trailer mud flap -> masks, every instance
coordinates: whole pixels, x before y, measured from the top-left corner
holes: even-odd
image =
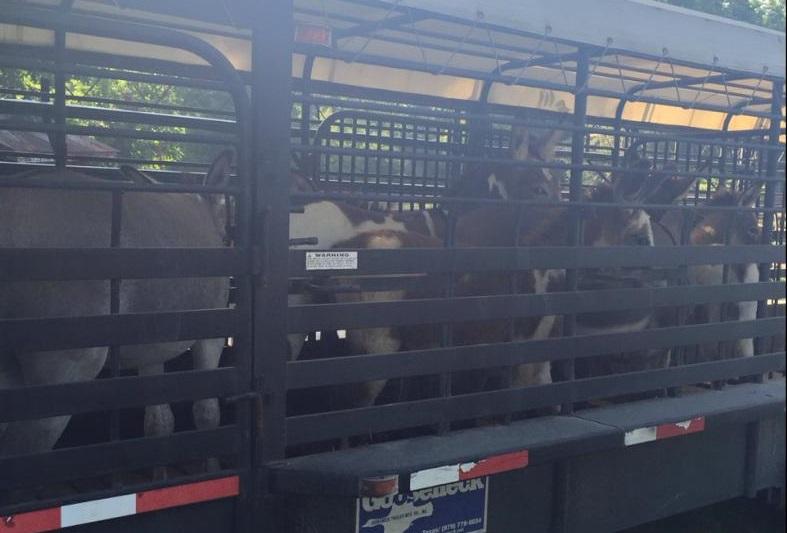
[[[355,533],[485,533],[487,526],[487,509],[489,477],[481,477],[468,480],[420,490],[381,497],[364,497],[357,500],[356,521]]]

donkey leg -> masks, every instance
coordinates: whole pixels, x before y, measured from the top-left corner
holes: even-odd
[[[303,333],[294,333],[287,336],[289,347],[289,360],[294,361],[298,359],[305,342],[306,335]],[[301,305],[312,303],[312,299],[309,295],[301,293],[296,293],[292,294],[288,294],[288,306]]]
[[[105,363],[107,352],[107,348],[92,348],[88,349],[54,351],[25,354],[19,357],[18,375],[23,380],[16,385],[26,386],[49,385],[92,380],[96,377]],[[37,453],[45,452],[53,448],[68,423],[70,416],[59,416],[47,418],[9,423],[0,435],[0,456]]]
[[[517,366],[514,372],[512,383],[512,387],[522,387],[527,386],[548,384],[552,383],[551,370],[551,366],[549,362],[540,362],[521,365]]]
[[[173,433],[175,424],[174,415],[169,404],[161,404],[157,405],[150,405],[145,407],[144,426],[144,433],[146,437],[153,437],[166,436]],[[138,373],[141,376],[159,375],[164,373],[164,364],[160,363],[139,368]],[[166,466],[158,466],[153,469],[153,475],[155,480],[164,480],[168,478]]]
[[[365,354],[398,352],[401,347],[401,340],[392,328],[371,328],[363,330],[352,330],[347,332],[347,339],[353,354],[360,355]],[[387,380],[383,379],[371,381],[361,384],[351,401],[353,407],[367,407],[372,406],[385,387]]]
[[[211,370],[217,368],[223,351],[225,342],[225,338],[198,340],[192,348],[194,370]],[[216,429],[220,423],[220,411],[218,398],[209,398],[195,401],[192,408],[193,419],[196,428],[200,430]],[[217,458],[208,458],[206,462],[206,471],[211,472],[220,470],[220,465]]]
[[[757,315],[757,302],[740,302],[738,305],[738,320],[742,321],[755,320]],[[737,340],[735,351],[735,357],[752,357],[754,354],[754,338],[746,338]]]

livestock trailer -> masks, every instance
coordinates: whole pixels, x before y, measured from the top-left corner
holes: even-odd
[[[9,142],[0,147],[0,532],[243,531],[348,533],[415,532],[615,531],[738,496],[782,498],[785,480],[784,33],[642,0],[542,1],[278,0],[274,1],[4,0],[0,6],[0,131]],[[74,153],[79,142],[109,149]],[[211,287],[220,300],[199,299]]]

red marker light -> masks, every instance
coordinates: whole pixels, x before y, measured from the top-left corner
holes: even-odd
[[[328,47],[332,47],[332,32],[330,27],[313,24],[297,24],[295,30],[295,42],[323,46]]]

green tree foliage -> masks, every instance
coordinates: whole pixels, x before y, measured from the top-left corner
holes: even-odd
[[[750,23],[768,27],[776,30],[785,31],[785,0],[658,0],[666,3]]]
[[[69,105],[94,106],[113,109],[123,109],[192,116],[231,118],[228,112],[232,110],[231,99],[227,93],[198,89],[103,78],[79,77],[69,77],[66,82],[66,93]],[[152,161],[177,161],[208,162],[213,155],[200,144],[126,138],[108,135],[97,139],[116,148],[120,157]],[[28,94],[0,94],[4,98],[22,98],[38,100],[42,85],[42,78],[26,70],[12,69],[0,69],[0,88],[28,92]],[[103,127],[110,131],[114,128],[133,128],[142,131],[185,133],[185,128],[156,126],[147,124],[127,124],[97,120],[70,120],[70,124]],[[51,85],[51,76],[43,75],[49,79]]]

